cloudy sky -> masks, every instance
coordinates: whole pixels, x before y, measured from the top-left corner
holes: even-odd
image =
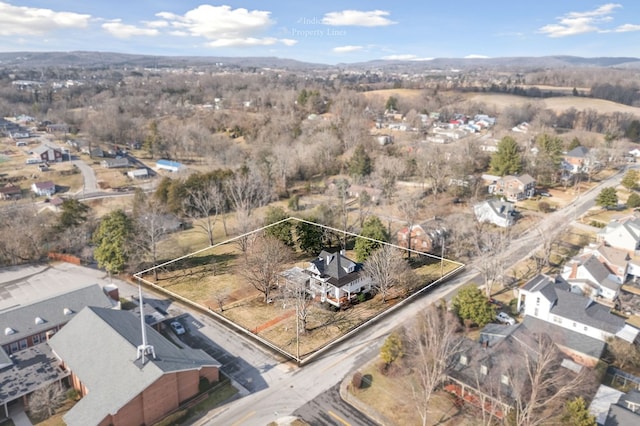
[[[272,56],[324,63],[356,62],[377,59],[407,59],[422,60],[438,57],[481,57],[567,55],[586,56],[640,56],[640,2],[636,0],[612,3],[577,0],[540,0],[536,2],[492,0],[477,2],[464,0],[453,3],[429,0],[420,2],[397,1],[301,0],[290,1],[226,0],[218,3],[187,0],[81,0],[0,0],[0,51],[62,51],[89,50],[160,55],[217,56]]]

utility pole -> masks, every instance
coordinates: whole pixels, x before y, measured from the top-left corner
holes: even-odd
[[[444,275],[444,261],[445,241],[445,237],[444,234],[441,238],[441,279]]]

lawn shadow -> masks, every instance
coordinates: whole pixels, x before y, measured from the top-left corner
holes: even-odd
[[[363,375],[360,387],[362,389],[366,389],[371,387],[373,382],[373,378],[371,374],[366,374],[364,375]]]

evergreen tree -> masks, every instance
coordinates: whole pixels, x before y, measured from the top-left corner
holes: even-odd
[[[630,141],[635,142],[640,142],[640,121],[638,120],[632,120],[625,132],[625,137],[627,137]]]
[[[398,359],[402,357],[404,353],[403,348],[402,340],[397,332],[393,332],[386,338],[380,350],[380,356],[387,366],[391,364]]]
[[[324,229],[317,225],[305,222],[298,222],[295,226],[296,241],[300,250],[308,254],[317,255],[323,249],[324,233]],[[309,222],[317,222],[317,218],[309,218]]]
[[[512,137],[506,136],[498,143],[497,150],[493,155],[490,163],[492,172],[500,176],[515,174],[519,173],[522,168],[522,161],[517,142]]]
[[[396,97],[392,96],[390,96],[387,100],[385,104],[385,109],[390,110],[397,111],[398,109],[398,100]]]
[[[360,235],[364,237],[367,237],[377,241],[373,241],[368,239],[357,237],[354,249],[358,261],[363,262],[368,259],[371,254],[383,244],[378,241],[385,242],[388,242],[389,238],[388,232],[384,225],[377,216],[370,216],[364,223]]]
[[[629,195],[629,196],[626,203],[627,207],[631,208],[635,208],[640,207],[640,196],[638,193],[634,192]]]
[[[370,175],[372,171],[372,161],[370,157],[361,143],[356,148],[349,162],[349,172],[351,176],[357,179]]]
[[[133,233],[133,224],[130,218],[125,214],[123,210],[119,209],[110,213],[103,217],[98,228],[93,235],[93,243],[95,244],[94,257],[97,261],[99,267],[102,267],[110,273],[117,273],[122,272],[129,258],[127,247],[127,242]]]
[[[452,301],[452,305],[453,309],[462,320],[469,321],[480,328],[494,320],[496,315],[495,308],[488,300],[483,291],[480,290],[477,285],[472,283],[460,289]]]
[[[57,230],[63,230],[75,227],[80,225],[86,221],[89,208],[87,205],[75,199],[68,199],[63,201],[61,208],[62,212],[57,225]]]
[[[582,397],[576,397],[566,403],[564,411],[561,419],[562,421],[562,425],[569,426],[596,426],[596,420],[595,416],[591,415],[585,401]]]
[[[265,234],[273,237],[285,244],[286,246],[291,247],[294,245],[293,234],[292,235],[293,227],[291,221],[285,221],[275,225],[273,225],[265,229]],[[281,221],[290,217],[281,207],[276,207],[270,206],[265,215],[264,225],[266,226]]]
[[[611,187],[606,187],[608,188],[603,188],[597,196],[595,201],[597,206],[601,206],[607,208],[616,207],[618,204],[618,197],[615,188]]]
[[[567,150],[570,151],[582,145],[578,137],[574,137],[568,146]]]
[[[631,169],[627,171],[627,172],[624,176],[621,182],[622,186],[624,186],[627,190],[631,191],[637,187],[638,177],[639,179],[638,171],[634,169]]]

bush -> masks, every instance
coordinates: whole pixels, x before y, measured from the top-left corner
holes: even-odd
[[[548,213],[553,210],[552,209],[551,204],[545,201],[539,201],[538,204],[538,208],[541,212],[546,213]]]
[[[353,389],[360,389],[362,384],[362,375],[360,372],[356,372],[352,377],[352,381],[351,382]]]
[[[66,396],[68,400],[76,401],[80,398],[80,394],[79,393],[76,389],[72,388],[66,392]]]
[[[517,309],[518,298],[514,298],[509,301],[509,308],[511,312],[511,314],[516,315],[518,314]]]
[[[209,381],[206,377],[201,377],[199,381],[199,392],[202,393],[206,391],[210,388],[211,385]]]

